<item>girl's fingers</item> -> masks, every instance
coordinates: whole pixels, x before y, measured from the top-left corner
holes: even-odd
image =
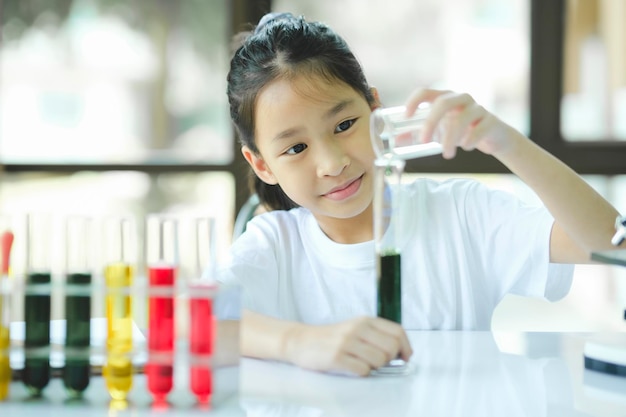
[[[343,372],[358,375],[368,375],[370,371],[384,365],[390,360],[399,356],[406,360],[410,358],[412,351],[404,329],[398,324],[385,319],[368,317],[362,317],[335,325],[316,327],[307,327],[306,338],[313,338],[315,345],[299,351],[293,362],[309,369]]]
[[[371,370],[375,368],[361,358],[347,354],[344,354],[339,360],[336,366],[339,372],[344,372],[350,375],[366,376],[370,374]]]
[[[358,339],[360,340],[355,340],[345,348],[345,353],[366,364],[371,369],[375,369],[387,363],[393,356],[387,351],[374,344],[370,340]]]
[[[473,150],[477,145],[477,135],[473,134],[474,129],[488,114],[484,108],[476,103],[470,95],[463,93],[459,94],[454,92],[424,89],[414,92],[407,102],[407,114],[412,114],[421,102],[431,102],[430,113],[422,128],[421,137],[422,142],[438,141],[443,147],[443,158],[450,159],[456,156],[457,146],[467,150]]]
[[[413,114],[417,108],[421,103],[434,101],[438,97],[442,95],[451,93],[450,91],[427,89],[419,89],[412,93],[410,97],[406,100],[405,105],[408,116],[409,115]]]
[[[475,104],[473,99],[469,94],[446,93],[438,96],[432,103],[430,113],[424,124],[422,131],[422,141],[430,141],[437,125],[450,115],[455,115],[461,113],[467,107]],[[453,123],[453,120],[448,120],[448,123]]]
[[[399,324],[381,318],[377,318],[372,321],[372,326],[385,335],[379,339],[387,341],[381,343],[392,343],[391,347],[383,345],[384,350],[391,353],[391,357],[388,359],[393,359],[399,354],[403,359],[408,360],[412,354],[412,349],[405,331]]]
[[[475,127],[482,121],[486,114],[485,109],[474,102],[466,107],[461,111],[452,111],[447,114],[442,121],[445,127],[446,133],[445,143],[451,148],[460,147],[467,151],[474,149],[476,143],[473,139],[476,137],[471,134]]]

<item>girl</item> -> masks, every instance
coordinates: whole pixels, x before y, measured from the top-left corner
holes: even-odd
[[[372,210],[374,153],[370,143],[369,122],[370,112],[380,105],[377,91],[368,85],[360,65],[342,38],[325,25],[288,14],[272,14],[265,16],[232,57],[227,89],[232,119],[242,145],[242,152],[255,174],[254,190],[269,212],[255,217],[232,247],[230,260],[221,270],[220,281],[241,285],[244,290],[244,311],[242,319],[242,355],[287,361],[309,369],[365,375],[398,356],[408,360],[412,352],[402,326],[375,316],[376,292]],[[454,180],[438,183],[424,178],[406,186],[403,210],[414,220],[406,224],[402,271],[403,327],[410,329],[488,329],[494,308],[507,292],[556,300],[569,291],[574,263],[589,262],[591,250],[609,249],[617,211],[569,168],[477,104],[469,95],[422,89],[411,95],[406,103],[409,114],[422,102],[430,102],[432,110],[423,132],[423,140],[428,142],[438,125],[446,128],[440,139],[444,158],[454,158],[457,149],[477,149],[498,159],[535,191],[546,207],[528,207],[506,193],[493,191],[474,181]]]

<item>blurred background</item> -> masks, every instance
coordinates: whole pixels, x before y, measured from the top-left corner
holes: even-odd
[[[217,259],[225,254],[231,242],[234,218],[248,197],[247,168],[241,157],[230,121],[225,89],[233,34],[251,28],[266,11],[287,11],[327,23],[346,39],[365,68],[369,82],[378,88],[385,105],[401,104],[414,88],[425,86],[468,92],[482,105],[569,164],[622,212],[626,212],[626,11],[623,0],[393,0],[301,0],[297,2],[282,0],[0,0],[0,213],[11,214],[46,210],[60,217],[78,213],[99,217],[118,213],[140,217],[159,212],[188,216],[211,216],[217,218]],[[626,272],[615,266],[577,265],[572,292],[558,303],[512,297],[505,299],[494,316],[493,328],[517,330],[625,330]],[[493,159],[470,151],[449,162],[435,157],[409,163],[407,175],[440,178],[455,176],[473,177],[533,202],[537,197]]]

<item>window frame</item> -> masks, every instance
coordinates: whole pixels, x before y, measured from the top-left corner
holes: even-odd
[[[74,163],[70,164],[64,163],[23,163],[3,162],[0,157],[0,173],[27,173],[31,172],[57,174],[69,174],[81,171],[103,172],[110,171],[134,171],[157,175],[163,173],[201,172],[229,172],[233,177],[235,188],[235,215],[244,204],[249,196],[248,185],[248,171],[247,164],[241,155],[240,147],[233,131],[233,138],[232,142],[234,159],[229,163],[220,165],[216,164],[189,164],[184,162],[178,163],[171,161],[162,164],[148,163],[134,163],[130,164],[118,163]],[[257,22],[271,7],[271,0],[262,1],[254,0],[231,0],[227,2],[230,7],[228,19],[230,31],[227,38],[229,42],[233,35],[243,30],[249,30],[252,22]],[[0,17],[4,10],[0,1]],[[2,35],[0,31],[0,45],[2,42]],[[0,89],[2,85],[2,80],[0,76]]]
[[[609,138],[600,138],[594,141],[569,141],[564,138],[561,131],[561,102],[563,90],[564,44],[566,0],[531,0],[531,54],[530,77],[530,137],[539,145],[554,155],[580,174],[618,175],[626,173],[626,141],[616,141]]]
[[[563,46],[564,38],[565,0],[531,0],[530,36],[531,49],[529,105],[530,109],[530,139],[560,159],[580,174],[591,174],[614,175],[626,173],[626,142],[611,141],[607,139],[600,141],[572,142],[564,140],[560,128],[560,106],[563,86]],[[32,164],[12,163],[1,165],[4,171],[10,173],[35,172],[70,173],[80,171],[136,171],[154,174],[180,172],[228,172],[232,174],[235,186],[235,216],[249,196],[248,180],[249,174],[248,166],[241,154],[239,142],[233,137],[233,161],[225,165],[203,164],[92,164]],[[509,173],[508,169],[493,157],[474,151],[460,153],[452,160],[443,160],[439,157],[429,157],[407,162],[406,172],[419,173]],[[231,0],[229,21],[232,35],[243,30],[249,30],[271,7],[271,0]]]

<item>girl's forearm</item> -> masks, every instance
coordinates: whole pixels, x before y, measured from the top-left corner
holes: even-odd
[[[244,310],[241,322],[241,354],[244,356],[262,359],[280,360],[283,361],[288,360],[286,352],[286,345],[289,334],[297,327],[301,325],[300,323],[286,321],[259,314],[248,310]]]
[[[614,225],[615,219],[618,214],[617,210],[576,173],[562,162],[519,133],[515,131],[512,135],[512,145],[500,154],[493,154],[533,190],[539,197],[555,219],[555,228],[560,229],[580,248],[579,255],[573,261],[580,262],[589,262],[590,251],[613,249],[611,238],[615,232]],[[566,259],[568,254],[557,255],[557,260],[572,261],[572,259]]]

